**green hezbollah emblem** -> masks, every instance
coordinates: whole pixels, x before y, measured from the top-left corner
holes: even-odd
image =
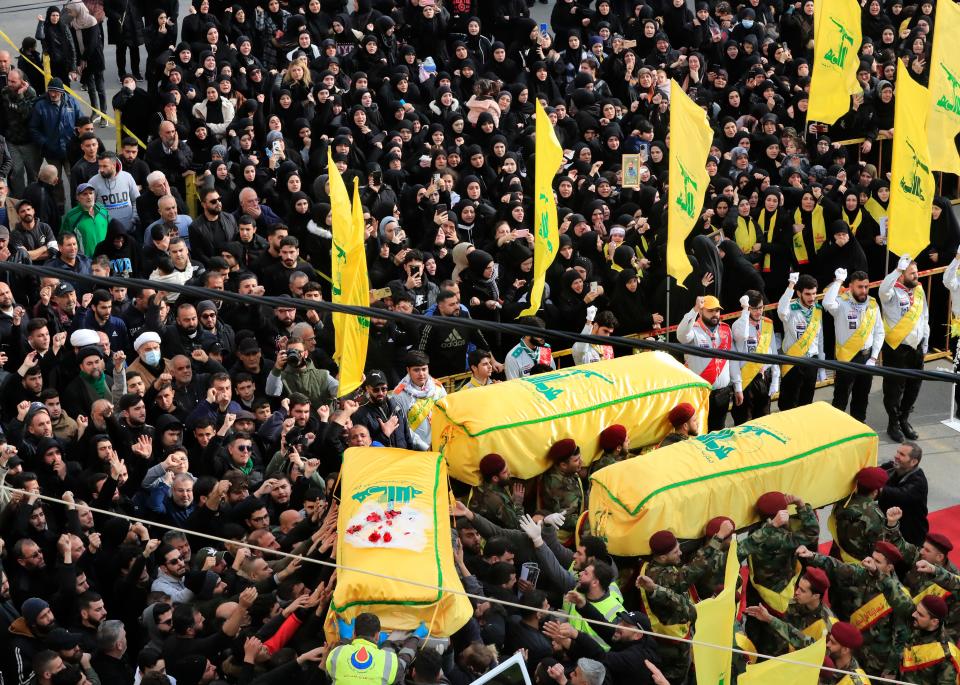
[[[555,248],[550,238],[548,215],[548,208],[550,199],[546,193],[541,192],[538,197],[538,202],[540,206],[540,212],[538,232],[539,237],[544,240],[547,252],[551,255],[555,252]]]
[[[558,397],[564,392],[563,388],[552,387],[551,384],[563,379],[578,375],[587,378],[598,378],[610,384],[614,384],[612,380],[604,375],[594,371],[578,369],[540,374],[519,379],[523,382],[532,384],[535,390],[543,395],[547,400],[552,401]]]
[[[941,61],[939,65],[944,71],[951,86],[951,92],[950,96],[945,94],[940,96],[936,102],[935,106],[955,115],[960,115],[960,81]]]
[[[695,197],[694,192],[698,191],[698,185],[688,173],[682,163],[678,160],[679,167],[683,180],[683,187],[676,197],[676,205],[690,218],[694,218]]]
[[[423,493],[412,486],[388,485],[377,485],[370,486],[352,495],[352,499],[362,503],[367,499],[373,497],[382,504],[407,503],[411,501],[417,496]]]
[[[339,296],[342,294],[342,288],[343,270],[347,263],[347,253],[335,240],[333,245],[336,253],[336,260],[339,266],[335,274],[336,281],[332,283],[332,294]]]
[[[909,139],[904,142],[911,150],[912,166],[908,175],[900,178],[899,185],[904,192],[915,197],[922,203],[925,199],[922,188],[922,182],[918,170],[926,174],[930,173],[929,167],[919,158],[916,148],[911,143]]]
[[[744,425],[725,429],[693,437],[693,442],[698,444],[704,448],[706,452],[721,461],[728,457],[737,448],[732,444],[728,444],[734,438],[738,436],[752,436],[761,439],[767,436],[783,444],[787,442],[786,438],[762,426],[750,425]],[[752,451],[744,443],[739,446],[748,452]],[[712,461],[708,456],[708,462]]]
[[[846,30],[845,26],[832,17],[829,20],[836,26],[838,37],[838,44],[835,52],[833,47],[829,48],[823,58],[826,62],[834,65],[843,70],[849,49],[853,44],[853,36]]]

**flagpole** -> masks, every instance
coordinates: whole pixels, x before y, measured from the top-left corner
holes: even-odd
[[[667,274],[666,287],[666,302],[665,331],[666,341],[669,342],[670,313],[670,287],[671,277]]]

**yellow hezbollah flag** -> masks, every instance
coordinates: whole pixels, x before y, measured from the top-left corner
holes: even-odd
[[[339,171],[333,163],[331,151],[328,147],[328,168],[333,225],[332,262],[332,301],[337,304],[360,306],[369,306],[369,291],[364,246],[364,224],[358,192],[355,184],[355,201],[352,212],[347,190]],[[354,391],[362,383],[368,339],[369,318],[334,312],[333,317],[335,336],[335,359],[340,367],[340,395],[344,396]]]
[[[891,194],[889,204],[888,242],[891,253],[897,255],[907,254],[915,256],[929,244],[929,230],[935,183],[931,168],[931,162],[926,125],[928,113],[928,90],[911,78],[908,70],[902,61],[898,60],[894,126],[896,134],[893,139],[892,163],[890,185]],[[946,141],[936,141],[942,146]]]
[[[738,678],[739,685],[767,685],[771,683],[790,683],[790,685],[817,685],[826,650],[826,636],[806,647],[791,653],[786,657],[790,662],[773,659],[756,664],[747,666],[746,672]]]
[[[536,105],[535,149],[535,165],[534,188],[535,192],[534,209],[536,231],[534,249],[534,279],[529,296],[531,305],[518,316],[535,315],[540,308],[545,282],[545,274],[554,260],[559,248],[559,240],[556,201],[553,194],[552,181],[563,160],[563,151],[554,131],[553,125],[538,99]]]
[[[446,463],[442,455],[436,452],[420,452],[391,448],[354,447],[345,450],[341,475],[341,497],[338,515],[337,561],[341,565],[329,612],[347,621],[366,611],[377,613],[384,630],[413,630],[422,622],[426,623],[431,635],[447,638],[461,628],[474,614],[470,600],[462,594],[463,590],[454,562],[449,511],[450,501]],[[336,627],[327,625],[328,637]]]
[[[955,137],[960,131],[960,51],[948,43],[960,37],[960,6],[953,2],[941,2],[937,4],[935,23],[936,30],[933,43],[929,84],[930,92],[930,109],[927,125],[927,135],[930,140],[939,141],[930,148],[931,168],[944,171],[960,174],[960,159],[955,142]]]
[[[724,586],[723,590],[715,597],[702,600],[696,605],[697,613],[695,632],[697,640],[693,646],[693,651],[698,685],[714,685],[732,682],[732,653],[730,649],[734,639],[734,626],[737,608],[736,595],[736,585],[740,569],[737,553],[737,541],[734,535],[727,553]],[[706,645],[716,645],[717,649]]]
[[[814,7],[814,48],[815,60],[812,70],[808,105],[807,120],[832,124],[850,110],[850,96],[863,92],[855,74],[859,65],[858,51],[862,41],[861,18],[861,6],[856,0],[832,0],[828,2],[817,2]]]
[[[667,270],[681,286],[692,269],[683,244],[699,216],[709,179],[705,165],[711,146],[713,134],[704,111],[692,101],[675,81],[671,79],[669,128],[673,133],[670,140],[668,225]]]

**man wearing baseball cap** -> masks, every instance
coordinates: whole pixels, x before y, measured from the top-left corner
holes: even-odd
[[[740,365],[730,363],[725,359],[698,356],[693,354],[685,354],[685,362],[688,367],[711,385],[711,392],[709,397],[708,432],[724,428],[731,399],[738,405],[743,401],[742,392],[735,392],[735,387],[740,387]],[[677,330],[678,341],[701,348],[730,351],[732,347],[732,333],[730,327],[720,320],[721,304],[714,295],[697,297],[694,307],[682,319]]]
[[[353,417],[353,424],[366,426],[370,433],[371,439],[385,446],[406,449],[413,449],[413,440],[406,414],[391,395],[386,374],[382,371],[374,369],[368,372],[364,381],[364,388],[369,402],[357,410]]]
[[[91,256],[99,243],[105,238],[110,218],[108,211],[102,204],[98,202],[95,187],[87,183],[81,183],[76,188],[75,194],[77,203],[64,217],[61,223],[60,232],[68,232],[76,234],[80,242],[80,252],[87,256]]]

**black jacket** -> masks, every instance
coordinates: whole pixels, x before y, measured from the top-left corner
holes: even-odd
[[[915,545],[922,545],[929,528],[927,517],[928,511],[927,506],[928,484],[924,471],[918,467],[904,475],[897,474],[892,460],[881,465],[889,473],[889,480],[882,490],[879,499],[879,508],[884,511],[891,507],[900,507],[904,513],[900,522],[901,532],[905,540]]]

